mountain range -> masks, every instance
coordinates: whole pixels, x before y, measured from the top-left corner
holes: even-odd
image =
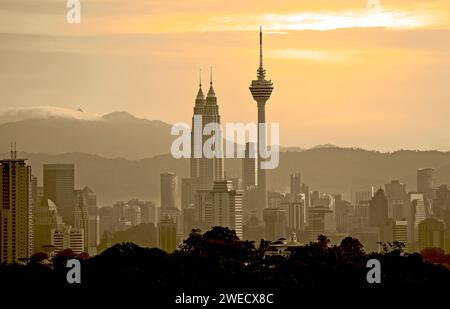
[[[9,157],[9,146],[11,141],[17,142],[18,156],[27,158],[41,185],[42,183],[42,165],[46,163],[74,163],[76,167],[76,184],[78,188],[88,185],[98,194],[99,205],[111,205],[116,201],[137,198],[159,202],[160,188],[160,173],[168,171],[175,172],[180,178],[189,176],[189,159],[174,159],[168,152],[174,137],[170,135],[170,124],[155,120],[140,119],[124,112],[117,112],[101,116],[80,111],[60,109],[42,109],[0,112],[0,157]],[[411,151],[403,150],[391,153],[384,153],[354,148],[341,148],[334,145],[324,144],[307,150],[297,147],[283,147],[280,156],[280,163],[277,169],[268,171],[268,190],[287,192],[289,188],[289,174],[299,170],[302,175],[302,181],[310,186],[310,190],[318,190],[329,193],[342,193],[348,199],[351,191],[367,190],[372,186],[379,187],[392,180],[398,180],[406,183],[409,191],[416,191],[416,168],[431,167],[436,169],[436,186],[443,183],[450,183],[450,153],[435,151]],[[225,169],[228,177],[241,177],[241,161],[237,159],[225,159]]]
[[[140,159],[154,156],[160,154],[168,153],[174,137],[170,135],[171,125],[158,120],[139,119],[126,112],[115,112],[101,116],[85,113],[81,110],[73,111],[62,109],[54,109],[42,108],[40,109],[21,110],[15,113],[9,112],[0,112],[0,151],[8,151],[11,142],[16,142],[18,149],[26,150],[27,152],[57,154],[71,152],[77,152],[98,155],[108,158],[115,158]]]
[[[302,182],[308,184],[311,190],[317,190],[328,193],[342,193],[348,200],[351,191],[368,191],[370,186],[379,187],[393,180],[398,180],[407,184],[407,190],[412,191],[416,190],[416,168],[431,167],[436,169],[435,186],[445,183],[450,184],[450,153],[431,151],[400,151],[392,153],[383,153],[358,149],[334,148],[307,149],[299,152],[280,152],[280,167],[268,171],[268,189],[287,193],[289,189],[289,174],[295,171],[301,171]],[[158,204],[160,193],[160,173],[168,171],[174,172],[180,177],[189,177],[189,159],[175,159],[169,154],[161,155],[139,160],[131,160],[120,158],[112,159],[94,155],[79,153],[69,153],[56,155],[38,154],[19,152],[17,156],[28,158],[28,163],[32,166],[33,172],[38,178],[39,184],[42,185],[42,166],[46,163],[74,163],[76,167],[76,184],[78,188],[89,186],[97,193],[99,205],[111,205],[116,201],[122,200],[126,201],[132,198],[152,200]],[[241,163],[239,159],[225,159],[225,169],[228,177],[241,177]],[[0,157],[8,157],[9,153],[3,153]]]

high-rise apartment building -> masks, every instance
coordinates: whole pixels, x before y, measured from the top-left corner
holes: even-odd
[[[0,184],[0,263],[9,263],[18,262],[19,260],[29,258],[33,252],[32,203],[31,180],[31,167],[26,164],[26,159],[17,159],[15,151],[11,151],[11,159],[0,160],[1,175]]]

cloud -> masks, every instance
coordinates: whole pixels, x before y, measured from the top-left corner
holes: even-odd
[[[325,31],[349,28],[381,28],[404,29],[419,28],[431,25],[437,20],[437,17],[428,12],[403,11],[395,10],[371,11],[362,10],[358,11],[326,12],[304,12],[284,14],[272,14],[249,16],[227,16],[214,18],[213,22],[208,30],[254,30],[258,24],[266,25],[265,29],[270,31],[303,30],[312,30]]]
[[[357,53],[353,51],[337,51],[315,50],[310,50],[287,48],[289,49],[279,49],[269,50],[267,53],[270,58],[291,59],[297,59],[319,61],[342,61],[346,60],[353,59]]]
[[[96,121],[101,120],[101,116],[94,113],[90,113],[79,110],[74,110],[60,107],[46,106],[38,106],[34,107],[21,107],[0,109],[0,124],[15,122],[21,121],[29,119],[38,119],[59,118],[80,120],[91,121]]]

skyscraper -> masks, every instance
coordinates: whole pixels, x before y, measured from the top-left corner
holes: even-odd
[[[371,187],[370,190],[364,191],[352,191],[351,194],[351,204],[354,206],[358,205],[360,202],[361,201],[370,201],[372,198],[374,194],[373,193],[373,187]]]
[[[398,180],[394,180],[389,183],[385,185],[385,189],[386,195],[388,199],[389,217],[393,218],[395,220],[400,220],[408,217],[409,212],[408,211],[408,197],[406,189],[406,184],[402,183],[401,184]]]
[[[419,250],[422,250],[426,248],[440,248],[445,249],[445,223],[441,220],[434,218],[424,219],[419,225],[418,228],[419,246]]]
[[[169,215],[165,215],[160,221],[158,226],[159,242],[159,248],[169,253],[173,252],[176,248],[177,242],[176,244],[177,234],[177,225],[173,219]]]
[[[262,27],[259,34],[260,44],[260,54],[259,61],[260,59],[259,67],[257,71],[257,79],[252,81],[251,85],[249,88],[254,99],[257,103],[258,115],[258,158],[257,162],[258,170],[258,182],[259,206],[261,210],[267,208],[267,193],[266,172],[261,165],[264,160],[261,156],[261,151],[266,149],[266,132],[265,107],[266,103],[269,99],[273,90],[273,82],[265,79],[266,71],[263,66],[262,39]]]
[[[245,156],[243,160],[242,171],[243,182],[244,190],[246,190],[251,187],[257,186],[257,162],[255,144],[250,142],[247,142],[245,150]]]
[[[394,220],[393,223],[393,241],[396,242],[403,243],[405,247],[404,246],[404,250],[408,250],[408,221],[404,220]]]
[[[210,229],[213,225],[214,215],[213,210],[211,190],[198,190],[195,195],[194,218],[196,227],[205,230]]]
[[[418,232],[418,227],[421,222],[427,218],[426,213],[424,193],[409,193],[410,201],[410,216],[408,221],[409,225],[409,241],[411,248],[416,245],[419,239]]]
[[[265,240],[272,241],[276,241],[281,238],[286,238],[286,210],[279,208],[267,208],[263,210],[263,217],[265,225]]]
[[[370,226],[375,227],[381,227],[386,224],[388,217],[388,201],[384,191],[380,188],[375,194],[373,198],[370,200],[369,215],[369,222]]]
[[[52,200],[56,205],[59,213],[62,217],[65,224],[74,225],[74,208],[75,204],[74,187],[74,172],[75,168],[73,164],[45,164],[43,168],[44,192],[44,198]]]
[[[299,172],[295,172],[290,175],[290,194],[294,196],[295,196],[300,193],[301,193],[301,175]]]
[[[205,142],[213,135],[220,132],[214,132],[211,134],[202,134],[205,126],[211,123],[220,124],[220,118],[219,107],[217,103],[217,98],[213,87],[212,72],[211,68],[210,81],[210,86],[206,98],[203,94],[201,80],[200,78],[199,88],[195,102],[194,111],[192,119],[191,144],[190,175],[193,183],[191,185],[194,192],[197,190],[211,190],[215,180],[220,180],[224,179],[224,165],[223,156],[218,146],[222,143],[221,139],[216,140],[216,144],[213,150],[215,153],[212,158],[207,158],[203,153],[203,147]]]
[[[298,230],[303,230],[306,224],[307,214],[306,215],[307,210],[305,206],[305,194],[299,194],[294,196],[288,196],[284,198],[281,204],[283,208],[287,211],[287,227]]]
[[[176,174],[168,172],[165,172],[160,174],[161,180],[161,209],[178,208],[176,207],[177,187],[177,178]]]
[[[11,159],[0,160],[1,171],[0,188],[0,263],[12,263],[31,256],[33,249],[32,210],[31,181],[31,168],[25,163],[26,159],[17,159],[15,150],[11,152]]]
[[[52,229],[56,228],[62,224],[62,218],[58,215],[56,205],[50,200],[46,200],[41,203],[33,209],[33,219],[34,253],[39,252],[43,252],[43,247],[47,245],[51,245]]]
[[[182,209],[190,207],[194,204],[195,200],[195,195],[193,189],[193,182],[191,178],[182,178],[181,181],[181,209]]]
[[[436,196],[433,202],[433,214],[438,217],[446,220],[446,225],[450,227],[450,190],[447,185],[443,184],[436,190]]]
[[[243,232],[243,216],[242,211],[243,195],[242,191],[234,190],[231,180],[219,180],[214,182],[214,186],[211,192],[211,196],[213,215],[213,225],[218,226],[227,227],[235,231],[237,236],[242,240]]]
[[[75,254],[79,254],[84,252],[85,246],[85,237],[83,229],[74,228],[68,225],[62,224],[56,228],[52,229],[52,245],[56,247],[54,254],[57,254],[66,249],[71,249]]]
[[[316,240],[318,236],[332,230],[333,227],[330,227],[331,223],[330,217],[332,217],[333,211],[329,207],[319,206],[314,207],[310,207],[308,211],[309,215],[308,236],[310,241]]]
[[[141,223],[152,223],[157,224],[156,206],[153,202],[149,201],[140,201],[136,200],[138,206],[140,207],[141,211]]]
[[[182,209],[183,225],[183,234],[184,238],[188,238],[192,230],[192,229],[197,228],[195,225],[195,208],[193,207],[187,207]]]
[[[417,170],[417,191],[421,193],[428,193],[433,190],[434,186],[434,169],[432,168],[421,168]]]

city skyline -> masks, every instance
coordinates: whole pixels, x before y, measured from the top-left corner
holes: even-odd
[[[128,306],[138,299],[148,304],[274,304],[280,306],[330,300],[334,307],[346,295],[352,298],[350,302],[362,306],[375,297],[384,302],[389,293],[405,307],[407,299],[416,303],[422,295],[429,305],[450,283],[450,143],[449,102],[450,4],[444,0],[310,0],[258,0],[221,2],[217,0],[2,0],[0,12],[0,285],[7,296],[10,288],[35,304],[59,298],[95,306],[95,300]],[[403,290],[423,292],[403,295]]]
[[[255,11],[254,5],[229,3],[224,7],[213,1],[195,1],[189,5],[176,1],[170,3],[159,1],[149,3],[134,1],[126,7],[104,1],[104,5],[85,0],[83,5],[81,25],[68,25],[65,21],[65,8],[52,2],[36,1],[36,10],[27,9],[24,1],[8,1],[7,10],[0,10],[2,21],[0,39],[5,42],[0,48],[3,80],[1,109],[16,107],[56,106],[74,109],[81,108],[91,113],[104,114],[113,111],[127,111],[141,118],[156,119],[169,123],[188,122],[198,69],[214,68],[217,94],[222,102],[222,122],[234,121],[253,122],[252,98],[242,85],[252,79],[258,51],[254,32],[261,24],[267,31],[265,60],[277,87],[268,106],[269,121],[282,123],[281,145],[308,148],[316,145],[329,143],[341,146],[390,151],[401,149],[434,149],[447,151],[450,140],[444,133],[450,129],[445,117],[448,111],[448,61],[450,25],[447,11],[449,4],[444,1],[410,1],[406,4],[395,1],[382,1],[382,16],[366,9],[366,1],[315,1],[311,4],[285,0],[281,6],[265,0]],[[433,119],[417,130],[415,121],[422,118]],[[46,15],[31,27],[30,20]]]

